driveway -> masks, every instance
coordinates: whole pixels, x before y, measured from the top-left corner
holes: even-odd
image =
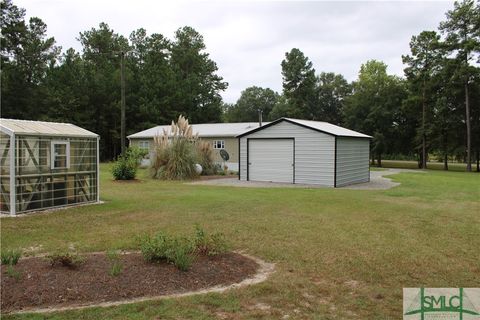
[[[326,188],[323,186],[308,184],[293,184],[270,182],[248,181],[239,181],[237,176],[233,178],[227,178],[207,180],[191,182],[189,184],[199,185],[222,186],[244,187],[261,188]],[[394,182],[386,176],[387,176],[403,172],[424,173],[426,172],[420,170],[400,169],[385,169],[387,170],[375,171],[370,171],[370,181],[365,183],[351,185],[343,187],[339,187],[339,189],[370,190],[386,190],[394,187],[400,185],[400,183]]]

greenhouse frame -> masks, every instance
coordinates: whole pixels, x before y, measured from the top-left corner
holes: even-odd
[[[0,168],[1,172],[0,181],[1,192],[0,197],[0,207],[2,214],[14,215],[27,212],[90,203],[99,202],[99,135],[69,123],[59,123],[23,120],[0,119]]]

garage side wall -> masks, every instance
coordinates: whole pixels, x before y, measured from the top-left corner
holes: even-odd
[[[337,137],[337,145],[336,186],[338,187],[356,183],[369,182],[369,139],[349,138],[345,138]]]
[[[294,138],[295,158],[295,183],[315,184],[334,187],[334,159],[335,137],[331,135],[326,134],[286,122],[281,122],[272,126],[245,136],[240,138],[240,180],[247,180],[247,139],[258,138]]]

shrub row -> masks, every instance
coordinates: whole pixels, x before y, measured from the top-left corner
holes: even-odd
[[[152,236],[145,235],[139,239],[140,249],[145,260],[151,262],[160,262],[165,261],[173,264],[179,269],[183,271],[188,271],[195,258],[195,254],[206,255],[215,255],[224,253],[228,250],[228,246],[222,233],[207,234],[204,230],[197,226],[193,237],[191,238],[170,236],[160,232]]]
[[[161,232],[156,233],[154,236],[145,235],[138,238],[140,250],[145,260],[152,263],[165,262],[172,263],[180,270],[185,271],[189,270],[197,255],[205,255],[212,256],[224,253],[228,251],[228,246],[223,233],[215,233],[209,234],[196,225],[194,236],[190,237],[171,236]],[[67,250],[56,252],[46,256],[46,258],[52,266],[60,266],[72,268],[76,268],[85,262],[85,257],[72,250]],[[1,264],[10,266],[8,270],[9,275],[14,276],[13,264],[16,265],[21,256],[21,251],[17,250],[8,250],[1,253]],[[119,252],[110,250],[106,252],[106,257],[111,263],[110,275],[115,276],[119,275],[123,268],[119,256]]]

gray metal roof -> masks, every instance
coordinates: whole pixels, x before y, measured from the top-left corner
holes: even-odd
[[[358,132],[345,128],[326,122],[306,120],[297,119],[289,118],[281,118],[259,128],[256,128],[243,133],[237,136],[238,137],[244,136],[257,131],[262,130],[268,127],[276,124],[280,122],[285,121],[318,131],[326,133],[334,136],[343,137],[368,138],[372,138],[371,136]]]
[[[38,121],[8,119],[0,118],[0,127],[1,131],[10,134],[12,133],[20,135],[59,136],[84,137],[98,137],[98,135],[90,131],[69,123],[62,123]]]
[[[192,124],[193,135],[199,133],[199,137],[234,137],[242,133],[250,130],[259,127],[259,122],[243,122],[241,123],[218,123],[196,124]],[[161,125],[163,126],[158,126],[133,134],[128,136],[129,139],[152,138],[157,135],[162,135],[164,129],[168,132],[170,132],[171,125]],[[264,122],[264,124],[268,124],[268,122]]]

